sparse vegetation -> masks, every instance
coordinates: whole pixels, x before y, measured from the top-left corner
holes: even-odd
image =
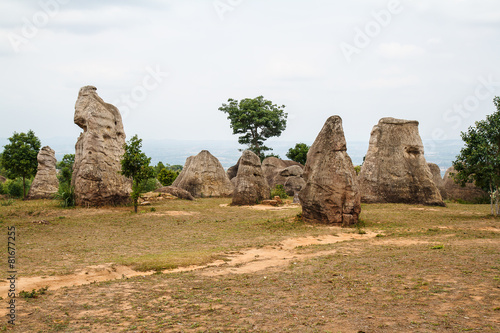
[[[141,214],[133,214],[125,207],[110,207],[98,209],[77,208],[62,211],[50,199],[22,202],[12,206],[0,206],[0,219],[15,224],[23,239],[19,254],[24,276],[45,276],[67,274],[88,266],[112,262],[147,271],[227,260],[248,248],[267,250],[279,249],[285,239],[304,236],[315,239],[325,236],[336,237],[352,234],[359,238],[344,242],[311,245],[287,252],[292,259],[288,265],[247,273],[210,276],[221,267],[181,273],[155,274],[54,290],[42,297],[21,301],[23,310],[32,315],[23,317],[23,329],[27,331],[53,331],[56,324],[68,331],[79,331],[86,327],[99,331],[119,330],[162,331],[273,331],[282,330],[306,332],[327,331],[381,332],[386,331],[498,331],[500,327],[495,320],[500,306],[500,272],[498,246],[500,239],[499,219],[489,216],[489,205],[463,205],[449,202],[448,207],[432,207],[397,204],[364,204],[359,228],[367,233],[356,236],[357,228],[333,229],[326,226],[306,224],[300,220],[300,208],[261,211],[253,209],[227,206],[231,199],[206,198],[193,201],[172,200],[156,202]],[[33,224],[33,216],[37,214],[37,220],[48,220],[51,224]],[[250,262],[257,265],[264,259],[261,255]],[[0,261],[6,261],[6,253],[0,253]]]
[[[289,197],[286,192],[286,191],[283,185],[279,184],[277,184],[271,191],[270,198],[272,199],[276,196],[280,197],[282,199],[286,199]]]

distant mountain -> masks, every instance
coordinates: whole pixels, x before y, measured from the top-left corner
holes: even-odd
[[[173,165],[176,164],[184,165],[186,158],[190,156],[198,154],[201,150],[208,150],[219,159],[224,168],[228,168],[236,163],[241,154],[240,149],[245,148],[238,144],[236,140],[232,141],[198,140],[188,141],[190,140],[143,140],[143,151],[152,159],[152,163],[156,165],[159,161]],[[452,165],[452,161],[455,159],[463,145],[462,140],[442,140],[438,141],[424,140],[425,156],[427,161],[437,164],[440,168],[443,176],[446,169]],[[65,154],[74,153],[74,146],[77,138],[57,137],[55,138],[41,138],[43,146],[48,145],[56,151],[56,158],[60,161]],[[359,165],[363,163],[363,158],[366,154],[368,147],[368,142],[348,142],[347,148],[354,165]],[[268,146],[273,147],[272,153],[279,155],[281,158],[286,159],[286,153],[290,147],[295,146],[296,142],[285,142],[268,140]],[[9,141],[5,138],[0,138],[0,146],[3,147]]]

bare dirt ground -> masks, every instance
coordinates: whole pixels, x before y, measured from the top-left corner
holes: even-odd
[[[31,222],[33,213],[2,213],[19,218],[19,227],[30,246],[39,238],[53,239],[58,249],[84,251],[65,260],[75,268],[66,274],[58,274],[43,263],[35,250],[25,245],[25,251],[37,258],[32,265],[40,265],[18,281],[18,290],[30,290],[49,286],[48,292],[36,298],[17,299],[17,324],[13,327],[0,322],[0,330],[23,332],[331,332],[500,332],[500,220],[488,216],[488,206],[450,204],[445,209],[400,205],[363,205],[362,223],[355,228],[342,228],[299,224],[296,219],[297,208],[274,211],[220,206],[220,200],[208,200],[174,206],[175,202],[157,206],[157,210],[134,215],[113,209],[103,215],[96,211],[85,225],[78,211],[70,211],[63,220],[60,212],[47,211],[36,218],[51,223],[36,225]],[[58,232],[70,238],[73,233],[73,218],[78,229],[77,241],[87,232],[97,241],[111,239],[113,233],[121,233],[121,243],[128,243],[145,251],[153,251],[163,243],[153,243],[158,237],[192,252],[181,252],[171,247],[154,255],[156,263],[145,267],[162,267],[157,262],[174,259],[179,255],[199,255],[201,247],[211,244],[210,252],[219,251],[208,261],[187,260],[198,264],[185,264],[173,269],[136,270],[130,265],[106,262],[107,256],[95,257],[97,264],[81,266],[92,252],[59,239]],[[120,228],[154,228],[147,238],[134,233],[131,237]],[[99,225],[106,234],[89,233]],[[120,243],[118,239],[115,246],[104,249],[112,252]],[[120,225],[113,219],[121,213]],[[147,257],[138,257],[137,262],[151,259]],[[132,257],[138,254],[125,247]],[[189,242],[195,242],[195,246],[189,249]],[[5,300],[5,288],[0,294]],[[37,275],[38,270],[48,274]]]

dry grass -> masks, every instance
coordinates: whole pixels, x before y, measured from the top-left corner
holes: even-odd
[[[297,250],[297,254],[322,252],[331,254],[291,262],[289,266],[245,274],[212,277],[196,272],[151,275],[57,290],[37,299],[22,301],[17,331],[109,332],[114,331],[151,332],[462,332],[500,332],[500,220],[488,216],[488,205],[448,204],[447,208],[401,205],[364,205],[359,231],[376,231],[380,237],[325,245],[306,246]],[[110,208],[106,210],[61,210],[49,202],[19,203],[0,209],[1,226],[15,224],[19,227],[21,267],[29,274],[60,274],[82,266],[112,261],[131,264],[144,269],[205,262],[228,251],[273,244],[292,236],[331,234],[332,230],[319,226],[307,226],[295,220],[298,209],[281,211],[257,211],[232,207],[219,207],[227,199],[203,199],[195,202],[173,201],[157,204],[155,213],[130,214],[129,208]],[[195,214],[174,217],[160,214],[167,211],[187,211]],[[49,225],[30,223],[38,219],[49,220]]]

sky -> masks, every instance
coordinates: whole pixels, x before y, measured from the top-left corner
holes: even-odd
[[[194,0],[188,1],[76,0],[0,1],[0,139],[32,129],[41,140],[58,137],[74,142],[82,130],[73,123],[74,106],[80,87],[93,84],[102,98],[120,109],[128,138],[136,134],[146,142],[152,140],[235,140],[226,115],[217,109],[229,99],[253,98],[261,95],[276,104],[285,106],[288,117],[287,128],[278,140],[312,143],[329,115],[341,115],[347,141],[368,141],[372,127],[383,117],[419,120],[421,137],[428,142],[460,138],[460,133],[495,111],[492,99],[500,94],[500,2],[496,0],[361,0],[339,1],[315,0]]]

